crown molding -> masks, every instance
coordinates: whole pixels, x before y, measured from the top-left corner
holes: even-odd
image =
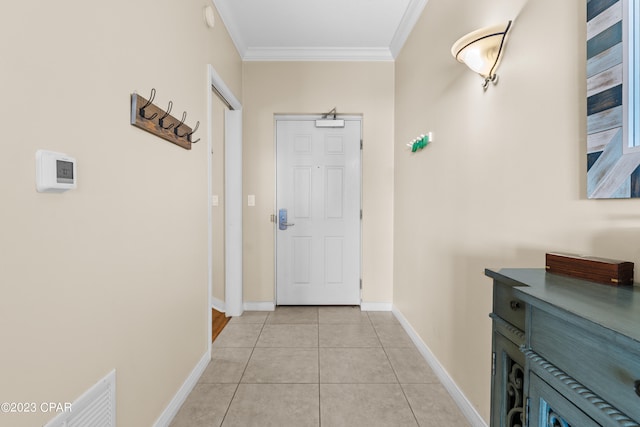
[[[229,35],[232,40],[240,57],[243,57],[247,49],[247,47],[242,37],[239,29],[235,20],[230,18],[233,15],[223,0],[211,0],[217,10],[221,20],[226,28]]]
[[[398,56],[421,15],[425,7],[429,0],[411,0],[405,12],[391,42],[389,49],[394,59]]]
[[[313,47],[291,47],[289,48],[248,48],[242,57],[243,61],[393,61],[394,59],[389,48],[335,48]]]
[[[391,41],[389,48],[384,47],[366,48],[351,47],[341,48],[309,47],[289,47],[281,48],[251,47],[247,46],[235,21],[225,1],[219,0],[210,0],[216,8],[224,25],[238,52],[243,61],[394,61],[404,45],[427,4],[429,0],[411,0]]]

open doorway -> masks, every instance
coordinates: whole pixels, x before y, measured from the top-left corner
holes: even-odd
[[[211,164],[211,207],[212,211],[211,222],[211,231],[212,251],[211,255],[212,273],[212,286],[211,307],[219,312],[225,313],[225,183],[225,164],[224,139],[225,135],[224,124],[224,117],[228,107],[214,92],[211,115],[212,131]],[[213,316],[215,321],[216,314],[214,311]]]
[[[243,310],[242,289],[242,117],[241,104],[213,67],[208,65],[207,103],[208,107],[208,221],[208,297],[207,301],[208,321],[208,336],[212,337],[212,313],[214,297],[214,256],[217,267],[215,274],[217,302],[224,311],[227,317],[241,315]],[[214,139],[222,133],[223,137],[217,139],[224,141],[217,151],[217,156],[213,159]],[[220,195],[223,195],[223,206],[214,213],[213,204],[216,194],[218,198],[218,207],[220,207]],[[214,111],[222,111],[224,118],[218,123],[219,114],[214,118]],[[218,237],[216,244],[218,251],[214,252],[214,231]],[[220,237],[220,221],[224,222],[223,237]],[[224,287],[223,301],[220,297],[221,292],[220,286]],[[218,101],[223,103],[225,107],[220,110]],[[214,181],[217,189],[214,194]],[[225,179],[219,178],[221,172]],[[211,341],[209,341],[209,352],[211,349]],[[218,165],[214,172],[214,163]],[[223,249],[219,246],[223,242]]]

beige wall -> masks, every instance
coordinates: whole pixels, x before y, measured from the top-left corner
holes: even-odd
[[[637,244],[640,233],[639,200],[586,200],[585,63],[585,1],[521,0],[517,1],[431,0],[396,63],[395,222],[394,304],[408,319],[486,421],[489,413],[491,323],[487,315],[491,310],[491,281],[482,274],[485,267],[543,267],[545,251],[558,250],[640,262],[640,249]],[[453,60],[448,49],[465,32],[515,17],[515,21],[502,64],[499,84],[483,93],[479,77]],[[402,144],[426,130],[435,132],[436,141],[422,152],[411,155]]]
[[[244,207],[243,219],[244,257],[244,301],[274,301],[274,225],[270,221],[270,215],[275,213],[275,165],[274,114],[289,113],[325,113],[335,106],[339,113],[362,114],[364,146],[363,157],[363,207],[364,213],[362,238],[363,298],[365,302],[392,302],[393,220],[393,150],[391,142],[393,137],[393,63],[337,62],[274,62],[268,63],[248,62],[244,64],[243,133],[243,201],[249,193],[256,195],[256,207]]]
[[[0,212],[0,367],[0,402],[70,402],[116,367],[118,426],[149,426],[156,420],[199,360],[206,354],[208,344],[207,327],[207,64],[211,63],[240,98],[242,64],[219,19],[216,29],[208,30],[203,21],[203,8],[208,0],[169,2],[115,0],[101,3],[76,0],[13,2],[11,12],[0,17],[2,64],[0,115],[4,118],[0,180],[1,207]],[[164,106],[171,99],[178,117],[186,109],[190,126],[200,119],[199,142],[190,152],[129,125],[129,94],[135,90],[146,97],[153,86],[157,89],[157,105]],[[40,194],[35,191],[35,151],[42,148],[66,153],[78,159],[78,189],[62,194]],[[53,414],[0,414],[2,425],[29,426],[44,424]]]

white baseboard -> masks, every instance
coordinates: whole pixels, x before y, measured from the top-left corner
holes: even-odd
[[[197,383],[199,379],[205,370],[211,359],[211,352],[208,350],[196,365],[176,394],[154,424],[153,427],[168,427],[178,412],[182,405]]]
[[[487,424],[454,381],[429,348],[415,331],[411,325],[398,309],[394,306],[392,311],[420,352],[464,415],[473,427],[487,427]]]
[[[361,311],[392,311],[393,307],[392,303],[369,302],[366,302],[362,301],[360,307],[361,307]]]
[[[273,302],[244,302],[244,310],[247,311],[274,311],[275,309],[275,303]]]
[[[225,302],[221,300],[214,297],[213,298],[212,296],[211,301],[212,308],[220,312],[226,312],[225,306]]]

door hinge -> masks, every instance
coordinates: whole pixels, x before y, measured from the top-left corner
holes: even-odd
[[[363,286],[362,283],[362,279],[360,279],[359,282],[360,289],[361,291]]]
[[[531,398],[527,397],[526,400],[523,417],[524,418],[522,421],[522,425],[525,426],[527,425],[529,417],[530,399]]]
[[[360,218],[362,221],[363,217],[363,211],[364,210],[360,209]]]
[[[363,147],[363,139],[361,139],[360,142],[360,148],[362,151]]]
[[[496,354],[494,351],[492,354],[492,355],[491,375],[494,376],[495,376],[496,368]]]

